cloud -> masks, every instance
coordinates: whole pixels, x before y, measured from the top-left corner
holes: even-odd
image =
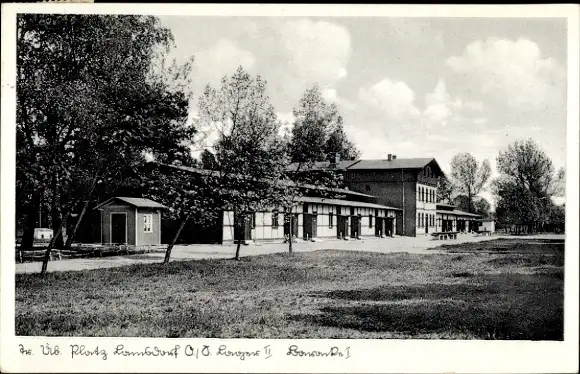
[[[454,116],[459,115],[463,107],[463,103],[461,99],[457,97],[452,97],[447,91],[446,86],[443,80],[439,80],[433,92],[429,93],[425,95],[425,103],[426,107],[423,113],[423,122],[429,127],[436,125],[446,126],[448,123]]]
[[[198,75],[203,78],[204,82],[217,83],[224,75],[232,75],[240,65],[245,69],[251,71],[256,61],[254,55],[250,52],[237,46],[235,43],[228,39],[221,39],[215,44],[209,48],[201,51],[196,54],[195,64],[195,68]]]
[[[326,21],[313,21],[306,19],[288,21],[283,24],[280,30],[283,46],[288,53],[289,63],[294,73],[309,82],[319,82],[322,86],[334,83],[347,75],[346,64],[351,52],[351,45],[350,34],[345,28]]]
[[[541,110],[563,100],[565,79],[565,71],[558,61],[552,58],[543,58],[537,44],[527,39],[510,40],[490,38],[485,41],[476,41],[469,44],[460,56],[451,56],[446,63],[453,71],[477,86],[481,93],[496,104],[504,103],[508,106],[524,110]]]
[[[421,113],[414,103],[415,97],[415,92],[403,82],[390,80],[389,78],[384,78],[383,80],[367,88],[364,87],[359,90],[359,100],[368,107],[371,112],[402,125],[407,125],[411,122],[420,117]]]
[[[314,21],[307,19],[299,19],[287,21],[277,26],[276,31],[278,42],[277,49],[274,53],[280,58],[280,64],[277,68],[276,78],[279,92],[283,92],[289,102],[297,102],[307,88],[311,88],[316,82],[320,86],[327,99],[334,102],[339,101],[335,85],[348,74],[347,65],[351,52],[351,39],[348,30],[336,24],[325,21]]]

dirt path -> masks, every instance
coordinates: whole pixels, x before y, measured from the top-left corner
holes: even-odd
[[[565,235],[553,235],[522,237],[495,236],[489,237],[474,237],[470,235],[465,235],[455,240],[438,241],[425,237],[411,238],[413,237],[377,238],[371,238],[360,240],[345,241],[337,240],[328,240],[317,242],[300,242],[293,244],[294,252],[308,252],[327,249],[344,250],[355,250],[386,253],[407,252],[421,254],[436,253],[432,250],[426,250],[444,244],[455,244],[493,240],[501,238],[536,239],[563,239]],[[120,256],[101,258],[91,258],[51,261],[48,266],[48,271],[73,271],[102,268],[118,267],[143,263],[159,263],[163,261],[164,253],[159,252],[136,255]],[[193,245],[175,246],[172,252],[172,261],[233,258],[235,251],[235,245]],[[282,253],[288,251],[287,244],[279,243],[257,243],[241,247],[241,256],[251,256],[276,253]],[[31,262],[29,263],[16,263],[15,273],[40,273],[41,262]]]

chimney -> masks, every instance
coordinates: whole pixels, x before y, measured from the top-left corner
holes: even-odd
[[[392,154],[388,154],[388,161],[391,161],[392,159]]]
[[[396,155],[392,155],[392,160],[394,160],[398,157]]]

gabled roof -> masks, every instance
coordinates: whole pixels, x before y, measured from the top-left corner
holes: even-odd
[[[145,198],[121,197],[113,197],[98,205],[95,209],[100,209],[110,204],[116,200],[121,201],[132,206],[138,207],[149,208],[168,208],[161,204],[149,199]]]
[[[398,158],[390,160],[382,159],[366,160],[362,160],[351,166],[347,168],[350,170],[380,170],[403,169],[421,169],[423,168],[432,162],[436,162],[434,158]]]

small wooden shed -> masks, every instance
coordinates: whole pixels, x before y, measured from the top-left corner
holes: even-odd
[[[142,245],[157,245],[161,244],[161,210],[168,207],[149,199],[143,198],[121,197],[113,197],[98,205],[95,209],[100,210],[101,216],[101,244],[123,244],[139,246]]]

